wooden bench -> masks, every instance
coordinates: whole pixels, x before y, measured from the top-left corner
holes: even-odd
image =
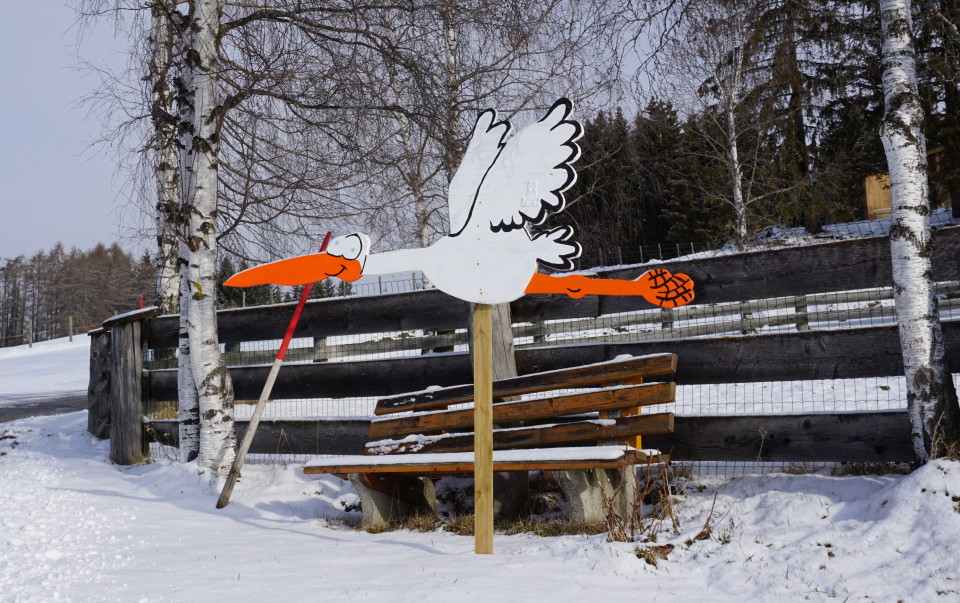
[[[640,414],[640,407],[674,402],[675,384],[671,382],[643,383],[646,379],[674,374],[678,358],[673,354],[657,354],[505,379],[493,383],[494,472],[544,470],[561,486],[569,504],[571,522],[588,522],[605,519],[611,500],[619,514],[632,512],[636,492],[635,465],[668,462],[668,456],[641,447],[641,435],[673,432],[674,413]],[[329,473],[349,478],[360,495],[364,526],[436,507],[433,479],[446,475],[472,473],[474,467],[473,448],[473,385],[461,385],[399,395],[379,400],[371,423],[365,454],[326,458],[305,464],[305,474]],[[520,474],[521,492],[508,495],[508,474],[496,473],[495,488],[500,515],[517,514],[525,496],[527,473]]]

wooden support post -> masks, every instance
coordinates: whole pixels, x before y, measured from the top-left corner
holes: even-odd
[[[73,342],[74,328],[73,319],[72,315],[68,315],[69,335],[69,342]]]
[[[801,295],[795,298],[796,327],[797,331],[810,331],[808,309],[808,304],[807,306],[806,296]]]
[[[327,337],[313,337],[313,353],[312,362],[318,363],[328,361],[329,351],[327,345]]]
[[[754,334],[758,331],[753,327],[753,314],[749,302],[739,302],[739,309],[741,316],[741,334],[747,335],[748,334]]]
[[[110,333],[101,328],[90,332],[90,353],[88,395],[88,422],[87,429],[95,438],[104,439],[109,438],[110,414],[110,382],[111,342]]]
[[[492,397],[492,306],[485,304],[475,304],[473,309],[474,319],[474,445],[475,459],[474,463],[475,495],[475,554],[493,554],[493,475],[492,450],[493,446]]]
[[[121,315],[104,323],[104,328],[110,330],[110,457],[115,464],[128,465],[143,463],[148,459],[148,442],[143,433],[142,388],[143,353],[143,321],[155,315],[156,307],[133,314]]]

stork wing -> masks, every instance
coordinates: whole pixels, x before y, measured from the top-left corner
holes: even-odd
[[[473,209],[473,220],[486,222],[494,232],[508,231],[524,227],[525,223],[541,224],[549,213],[563,211],[565,204],[563,193],[576,182],[576,172],[571,164],[580,157],[580,147],[574,142],[582,136],[583,128],[576,120],[568,119],[573,109],[572,102],[567,99],[559,99],[541,120],[527,127],[508,140],[483,179]]]
[[[460,164],[449,186],[448,201],[451,235],[455,236],[461,232],[470,220],[478,193],[485,177],[504,147],[504,140],[510,130],[509,122],[497,120],[497,112],[489,108],[479,115],[466,151]]]

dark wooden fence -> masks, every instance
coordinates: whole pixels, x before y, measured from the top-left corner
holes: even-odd
[[[690,339],[603,342],[523,348],[516,353],[520,374],[610,360],[621,354],[640,355],[668,351],[679,354],[676,384],[683,385],[903,376],[898,333],[893,325],[834,330],[818,330]],[[676,460],[863,461],[911,461],[908,420],[902,412],[767,416],[677,417],[674,435],[645,439],[645,444],[671,452]],[[888,239],[884,237],[659,264],[673,271],[690,274],[696,281],[696,306],[887,287],[892,284]],[[391,359],[285,365],[273,391],[273,400],[392,395],[435,385],[454,385],[471,381],[468,354],[451,352]],[[383,296],[351,297],[312,301],[306,307],[296,335],[317,340],[341,335],[422,331],[433,333],[466,328],[470,306],[435,289]],[[366,436],[365,421],[315,421],[269,421],[255,440],[253,451],[307,454],[353,453],[359,450]],[[553,320],[592,318],[651,309],[642,299],[626,297],[589,297],[582,299],[540,295],[523,297],[512,304],[513,322],[535,324]],[[91,405],[104,404],[104,390],[111,396],[141,396],[140,402],[176,400],[176,370],[124,369],[117,352],[103,353],[103,346],[95,342],[91,354],[91,374],[116,380],[120,370],[137,372],[121,378],[124,385],[104,388],[91,382]],[[281,339],[291,315],[293,304],[225,310],[218,314],[220,341],[226,344]],[[144,350],[176,347],[178,316],[155,316],[149,310],[112,319],[92,336],[116,342],[133,340],[112,336],[117,327],[133,321],[141,324],[138,343]],[[960,280],[960,227],[935,232],[934,279],[943,284]],[[257,399],[270,366],[239,366],[230,368],[238,399]],[[960,365],[960,321],[943,322],[949,359]],[[150,422],[151,437],[174,443],[175,422]],[[649,267],[638,267],[601,273],[609,278],[634,278]],[[106,370],[101,365],[109,358],[113,364]],[[115,398],[106,404],[116,408]]]

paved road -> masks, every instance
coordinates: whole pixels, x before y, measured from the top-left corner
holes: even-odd
[[[0,423],[33,416],[42,416],[67,413],[87,409],[87,395],[86,391],[77,391],[52,395],[48,394],[0,394]]]

